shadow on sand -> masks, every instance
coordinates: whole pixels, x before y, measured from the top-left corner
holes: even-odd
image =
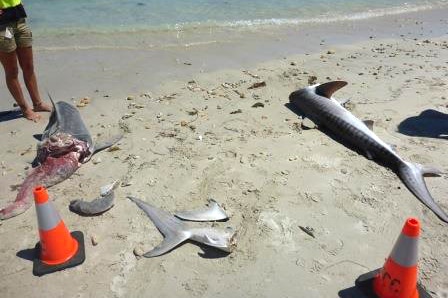
[[[353,287],[342,290],[338,292],[338,297],[343,298],[358,298],[365,297],[364,293],[354,286]]]
[[[36,249],[34,248],[30,249],[25,249],[20,251],[16,253],[16,256],[25,260],[33,261],[36,257]]]
[[[410,117],[401,122],[398,126],[398,131],[404,135],[421,137],[436,138],[448,140],[448,115],[438,111],[430,109],[420,112],[420,115],[414,117]]]
[[[12,109],[14,110],[0,111],[0,122],[4,122],[20,118],[24,117],[20,109]]]

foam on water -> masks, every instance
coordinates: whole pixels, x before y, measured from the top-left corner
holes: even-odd
[[[82,1],[76,0],[27,0],[25,3],[33,29],[36,34],[67,34],[93,32],[100,33],[119,32],[133,32],[141,30],[158,31],[172,31],[193,30],[197,28],[234,27],[242,28],[272,25],[276,26],[312,23],[323,23],[347,20],[356,20],[448,6],[448,0],[404,0],[318,0],[314,1],[304,0],[227,0],[223,1],[209,0],[129,0],[125,1],[111,0]]]

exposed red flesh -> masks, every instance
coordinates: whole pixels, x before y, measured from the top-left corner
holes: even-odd
[[[78,160],[80,155],[78,152],[70,152],[62,156],[56,158],[52,157],[47,157],[43,164],[33,169],[22,184],[15,201],[3,209],[0,210],[0,220],[7,219],[18,215],[26,211],[31,205],[33,201],[33,195],[32,195],[34,187],[38,185],[42,185],[46,187],[50,187],[67,179],[81,166]]]

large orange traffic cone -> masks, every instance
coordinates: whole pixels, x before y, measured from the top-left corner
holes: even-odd
[[[34,194],[40,240],[36,245],[36,256],[34,260],[33,273],[39,276],[79,265],[83,263],[85,259],[84,238],[82,232],[78,231],[70,233],[58,213],[49,199],[47,190],[42,186],[37,186],[34,190]]]
[[[367,297],[390,298],[421,298],[432,297],[417,283],[418,267],[417,269],[418,255],[418,240],[420,233],[420,222],[415,218],[408,218],[406,221],[401,233],[394,246],[393,250],[382,268],[368,273],[361,276],[356,280],[356,286],[362,290]]]

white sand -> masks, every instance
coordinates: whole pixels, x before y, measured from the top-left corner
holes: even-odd
[[[420,245],[420,281],[434,295],[448,292],[448,228],[409,192],[394,173],[355,153],[317,130],[300,131],[300,119],[285,106],[290,92],[307,85],[309,76],[316,76],[319,82],[343,78],[350,83],[335,96],[350,99],[353,113],[361,119],[375,119],[375,132],[384,140],[397,146],[398,153],[407,160],[448,169],[447,139],[407,136],[396,131],[399,123],[429,108],[447,114],[448,53],[447,34],[437,38],[417,37],[373,40],[332,47],[334,54],[327,54],[326,44],[315,54],[290,55],[286,58],[257,64],[244,73],[245,67],[190,74],[178,72],[183,79],[165,81],[156,87],[141,88],[148,76],[136,82],[118,70],[92,73],[88,61],[65,61],[68,55],[54,56],[45,51],[36,53],[40,63],[52,63],[52,73],[47,65],[39,74],[48,85],[48,77],[59,77],[50,87],[60,100],[71,100],[63,88],[66,83],[77,101],[84,96],[91,96],[92,102],[80,110],[93,135],[107,135],[125,127],[128,131],[119,145],[120,151],[98,153],[92,161],[82,166],[72,178],[48,190],[68,228],[85,232],[87,260],[81,266],[39,278],[32,275],[32,262],[16,255],[19,251],[33,248],[38,239],[34,208],[21,215],[0,223],[0,292],[3,297],[337,297],[339,291],[351,287],[359,275],[383,265],[407,217],[416,216],[421,220],[423,229]],[[192,209],[203,206],[209,196],[220,202],[232,217],[227,223],[217,223],[219,227],[232,226],[238,230],[236,251],[226,257],[209,249],[204,258],[200,246],[188,243],[161,257],[150,259],[137,259],[133,253],[135,247],[148,250],[158,244],[162,237],[150,221],[137,206],[125,198],[129,193],[169,211]],[[21,118],[0,123],[1,178],[0,203],[2,207],[15,198],[16,192],[9,186],[21,184],[35,154],[35,141],[31,135],[43,132],[45,121],[35,124]],[[115,207],[99,217],[81,217],[68,211],[69,200],[77,198],[92,198],[98,194],[99,187],[117,179],[129,182],[130,186],[117,188]],[[427,179],[428,187],[443,209],[447,210],[448,175]],[[72,76],[68,70],[56,66],[63,63],[71,64],[76,74],[85,71],[87,77],[97,76],[102,85],[96,93],[95,80],[84,86],[82,77]],[[144,56],[126,56],[129,65],[140,65]],[[315,239],[304,233],[298,226],[309,226],[315,230]],[[249,85],[264,80],[267,87],[248,90]],[[91,56],[86,52],[72,50],[73,57]],[[263,103],[265,107],[251,108],[256,101]],[[91,245],[91,236],[97,238],[98,246]],[[126,100],[126,95],[134,95],[134,100]],[[9,95],[3,88],[0,93],[4,97]],[[120,120],[128,112],[132,117]],[[192,126],[181,126],[182,120]],[[104,50],[105,56],[115,54]],[[196,109],[197,116],[188,114]],[[230,114],[240,109],[242,113]]]

